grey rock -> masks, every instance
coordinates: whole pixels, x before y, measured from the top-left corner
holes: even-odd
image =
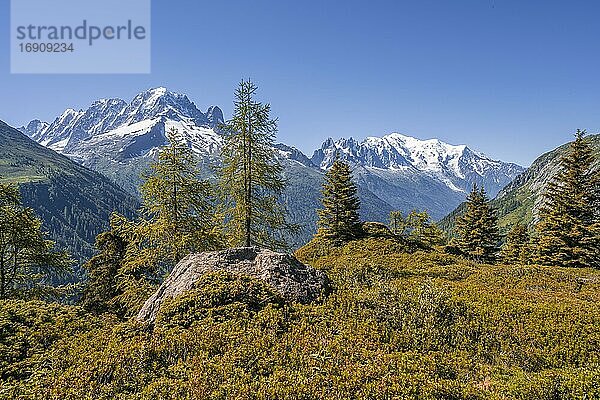
[[[318,299],[321,294],[327,294],[330,290],[330,281],[324,272],[303,264],[292,255],[280,253],[254,247],[246,247],[224,250],[191,254],[179,262],[168,277],[160,286],[156,292],[146,301],[137,316],[137,321],[153,323],[162,304],[165,300],[177,297],[187,291],[193,289],[195,284],[203,274],[216,271],[223,271],[245,275],[261,280],[270,285],[281,294],[284,300],[290,302],[309,303]]]

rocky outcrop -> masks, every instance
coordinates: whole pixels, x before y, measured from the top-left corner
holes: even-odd
[[[291,255],[271,251],[254,247],[237,248],[220,251],[206,252],[189,255],[178,263],[169,276],[152,296],[145,303],[137,316],[138,321],[153,323],[162,304],[165,300],[174,298],[193,288],[200,277],[207,273],[217,271],[224,271],[249,276],[263,281],[273,287],[286,301],[291,302],[309,303],[315,301],[320,295],[329,293],[329,280],[324,272],[303,264]]]

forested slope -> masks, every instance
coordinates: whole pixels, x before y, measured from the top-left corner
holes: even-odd
[[[3,182],[12,182],[20,185],[24,204],[34,209],[44,222],[44,227],[59,246],[68,250],[77,259],[85,259],[91,255],[96,235],[107,228],[110,214],[115,211],[133,217],[138,206],[137,200],[102,175],[79,165],[65,157],[36,143],[17,130],[0,121],[0,177]]]

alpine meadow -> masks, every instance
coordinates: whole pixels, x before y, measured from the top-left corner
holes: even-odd
[[[73,36],[73,51],[14,55],[19,5],[12,0],[11,41],[11,72],[2,72],[0,139],[0,399],[30,399],[385,400],[600,400],[600,142],[598,50],[592,27],[600,9],[594,2],[555,4],[551,2],[346,2],[343,10],[331,3],[255,2],[165,3],[137,0],[95,12],[91,3],[68,7],[63,0],[55,2],[66,22],[87,8],[90,27],[122,25],[113,14],[144,30],[144,38],[81,43]],[[79,69],[77,60],[109,49],[112,55],[94,64],[99,73],[54,71],[57,59]],[[67,23],[33,0],[27,0],[35,24]],[[144,60],[151,47],[152,70],[122,73],[109,69]],[[47,73],[20,72],[16,57],[28,57]],[[152,31],[144,22],[152,5]]]

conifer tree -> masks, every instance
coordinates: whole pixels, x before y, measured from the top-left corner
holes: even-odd
[[[325,179],[322,191],[322,200],[323,208],[317,211],[319,217],[318,224],[320,233],[326,237],[338,241],[347,241],[358,238],[361,234],[361,227],[359,214],[360,206],[360,202],[357,193],[357,187],[353,181],[350,166],[339,158],[336,153],[336,158],[332,165],[325,175]]]
[[[518,223],[519,224],[514,225],[507,235],[504,245],[502,246],[501,255],[502,261],[507,264],[527,264],[530,258],[530,238],[526,226]]]
[[[598,206],[599,200],[600,175],[592,168],[595,158],[591,147],[585,138],[587,132],[578,130],[567,154],[560,159],[560,171],[548,185],[545,193],[543,206],[539,210],[539,222],[536,227],[537,232],[535,262],[545,265],[552,265],[574,267],[600,267],[600,222]]]
[[[405,218],[401,211],[390,212],[390,229],[393,234],[405,240],[414,247],[420,248],[429,249],[436,245],[441,244],[444,240],[444,233],[431,219],[428,213],[425,211],[420,212],[416,210],[412,210]]]
[[[219,187],[224,208],[226,226],[224,231],[231,246],[251,246],[255,245],[279,249],[286,248],[285,238],[296,231],[297,227],[286,220],[287,211],[279,199],[285,187],[285,181],[282,176],[283,168],[278,161],[273,147],[277,128],[276,120],[270,117],[271,106],[254,100],[258,87],[249,80],[241,82],[235,92],[234,110],[233,117],[222,128],[224,139],[224,145],[222,149],[222,165],[219,171]]]
[[[390,220],[390,230],[394,235],[399,236],[403,236],[405,232],[407,226],[407,222],[402,212],[403,211],[395,210],[390,212],[389,218]]]
[[[141,187],[143,224],[139,225],[145,239],[155,243],[151,252],[157,254],[156,248],[160,248],[160,257],[173,265],[189,253],[219,248],[215,202],[211,186],[208,181],[200,178],[198,171],[198,162],[193,152],[179,135],[178,131],[173,128],[167,133],[168,145],[160,149],[157,161],[151,165],[151,170]]]
[[[19,190],[16,186],[0,183],[0,300],[12,297],[25,297],[51,295],[56,294],[53,285],[53,279],[66,276],[71,270],[73,262],[67,253],[54,250],[54,242],[46,239],[45,234],[42,230],[42,222],[34,213],[32,209],[24,207],[21,202]]]
[[[165,242],[159,233],[158,226],[154,226],[151,220],[142,219],[137,221],[130,221],[126,217],[116,214],[112,214],[110,222],[110,229],[107,233],[107,237],[98,239],[100,243],[106,238],[104,247],[99,248],[98,258],[94,258],[86,265],[90,272],[96,270],[94,275],[99,284],[104,287],[100,291],[92,290],[89,297],[83,299],[92,301],[83,304],[92,311],[101,312],[109,311],[121,316],[130,317],[134,315],[174,265],[172,243]],[[114,279],[117,286],[113,286],[111,275],[116,268],[117,273]],[[124,253],[119,252],[119,247],[121,243],[125,245]]]
[[[167,135],[168,143],[159,150],[158,160],[151,164],[151,169],[141,187],[142,199],[141,218],[134,222],[118,214],[111,217],[111,229],[97,238],[99,254],[86,264],[91,278],[99,281],[103,289],[98,291],[89,289],[87,307],[99,311],[107,310],[129,316],[136,312],[155,287],[183,257],[190,253],[221,248],[222,244],[213,193],[209,182],[199,177],[196,157],[176,130],[172,129]],[[116,288],[110,276],[116,269]],[[123,255],[121,246],[125,246]]]
[[[457,234],[456,243],[460,251],[467,257],[480,262],[495,262],[499,248],[499,233],[497,223],[497,217],[495,211],[490,205],[484,188],[478,189],[475,184],[472,191],[468,196],[466,203],[466,212],[457,219],[456,226]]]
[[[121,217],[116,214],[112,214],[110,222],[110,230],[99,234],[96,239],[96,248],[98,253],[85,263],[83,267],[86,271],[88,275],[81,302],[84,307],[88,310],[97,313],[111,312],[118,315],[123,316],[126,310],[114,301],[116,297],[122,294],[119,285],[118,277],[124,262],[128,245],[128,241],[123,232],[119,229],[122,225],[120,221]]]

